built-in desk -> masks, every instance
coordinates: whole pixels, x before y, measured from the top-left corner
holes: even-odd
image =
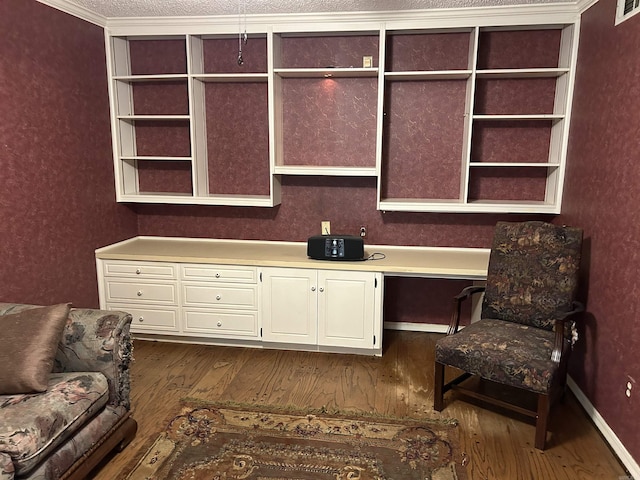
[[[137,237],[96,250],[96,256],[101,308],[128,310],[135,316],[132,331],[138,335],[157,339],[307,349],[382,354],[382,311],[384,276],[482,280],[486,277],[490,249],[367,245],[364,253],[380,259],[350,262],[314,260],[306,256],[306,242],[289,242],[152,237]]]

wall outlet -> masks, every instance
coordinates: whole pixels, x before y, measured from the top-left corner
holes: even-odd
[[[360,229],[360,237],[365,238],[367,234],[367,230],[366,226],[361,226]]]
[[[321,234],[324,235],[330,235],[331,233],[330,221],[322,221],[321,224]]]
[[[628,398],[630,398],[632,394],[632,390],[634,386],[635,382],[635,380],[632,376],[628,375],[627,374],[627,378],[625,394]]]

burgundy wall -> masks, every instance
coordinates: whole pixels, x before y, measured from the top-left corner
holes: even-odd
[[[71,301],[77,306],[98,307],[94,253],[95,248],[134,235],[137,229],[135,214],[126,207],[115,204],[103,30],[95,26],[34,1],[2,0],[0,10],[0,157],[2,187],[0,191],[0,230],[2,234],[0,245],[0,301],[42,304]]]
[[[376,211],[376,187],[373,179],[302,177],[283,178],[282,204],[274,209],[143,205],[130,208],[115,203],[103,37],[102,29],[33,1],[3,0],[0,4],[0,106],[0,163],[3,183],[0,192],[0,262],[0,301],[38,303],[72,301],[79,306],[98,306],[93,249],[137,234],[302,241],[319,231],[320,220],[331,220],[333,232],[357,233],[360,225],[368,226],[367,243],[442,246],[488,247],[496,220],[553,219],[547,216],[392,213]],[[640,253],[640,188],[640,170],[637,113],[640,109],[640,68],[636,53],[640,38],[640,15],[614,28],[615,0],[602,0],[584,14],[582,28],[563,215],[557,221],[584,227],[586,237],[584,287],[588,311],[581,329],[581,340],[573,357],[572,376],[636,460],[640,462],[640,440],[635,419],[639,417],[640,328],[636,328],[640,311]],[[459,290],[461,281],[441,282],[417,279],[393,279],[387,283],[387,321],[446,322],[450,293]],[[623,394],[626,381],[634,383],[634,395],[629,399]]]
[[[581,342],[573,360],[571,375],[637,462],[640,462],[640,436],[637,431],[640,414],[640,276],[640,186],[640,146],[639,131],[640,93],[638,51],[640,43],[640,16],[636,16],[614,27],[616,0],[601,0],[583,15],[570,140],[562,222],[583,226],[587,240],[588,268],[584,279],[588,313],[581,329]],[[633,394],[630,399],[625,396],[625,385],[629,380],[633,385]]]

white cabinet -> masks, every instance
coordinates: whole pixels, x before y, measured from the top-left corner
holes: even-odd
[[[191,336],[213,336],[218,338],[257,339],[259,331],[258,323],[259,293],[256,278],[256,268],[250,267],[223,266],[200,264],[182,264],[180,271],[182,306],[183,334]]]
[[[155,262],[131,262],[111,260],[98,263],[98,268],[100,287],[101,307],[114,310],[122,310],[131,313],[133,318],[131,329],[133,333],[177,334],[180,330],[179,321],[179,308],[177,268],[174,264]]]
[[[255,267],[220,266],[205,264],[173,264],[157,262],[146,262],[111,260],[97,260],[101,304],[103,308],[128,311],[133,317],[131,329],[132,333],[211,338],[259,340],[259,292]]]
[[[262,320],[264,341],[313,345],[317,344],[317,272],[313,270],[284,268],[266,268],[262,270],[263,312]]]
[[[290,343],[340,349],[364,349],[380,353],[382,340],[382,285],[380,273],[368,272],[282,268],[263,268],[262,273],[263,315],[263,342]]]

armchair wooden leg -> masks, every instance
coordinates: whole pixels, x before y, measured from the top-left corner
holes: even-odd
[[[549,395],[539,394],[538,397],[538,401],[536,423],[535,448],[541,450],[545,449],[546,438],[548,419],[550,408]]]
[[[434,410],[438,411],[442,411],[443,407],[443,398],[444,376],[445,365],[435,361],[434,387]]]

